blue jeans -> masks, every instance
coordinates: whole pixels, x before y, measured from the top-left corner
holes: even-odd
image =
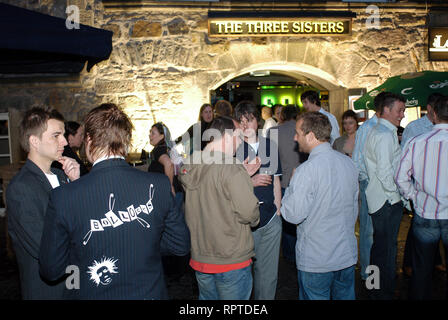
[[[413,225],[413,220],[412,218],[410,227],[408,230],[408,234],[406,240],[404,251],[403,260],[403,268],[408,267],[412,267],[412,255],[414,251],[413,246],[414,246]],[[435,266],[440,265],[442,264],[441,249],[439,249],[438,251],[437,249],[434,259],[434,264]],[[417,215],[414,210],[412,210],[413,216]]]
[[[400,225],[403,214],[403,203],[400,201],[392,206],[387,200],[386,203],[377,211],[371,214],[374,232],[374,239],[371,251],[371,264],[378,266],[380,273],[380,289],[371,289],[371,299],[392,300],[394,296],[396,273],[397,239]]]
[[[244,267],[246,268],[220,273],[212,274],[196,271],[196,278],[198,282],[199,292],[199,300],[249,300],[251,294],[253,281],[252,277],[251,266]]]
[[[359,182],[360,190],[360,198],[359,223],[359,244],[360,256],[359,258],[361,270],[361,277],[364,281],[368,275],[365,273],[366,267],[370,265],[370,253],[373,242],[373,230],[372,219],[368,212],[367,200],[365,193],[368,183],[367,179]]]
[[[277,286],[281,234],[282,228],[281,219],[276,213],[268,224],[252,232],[254,240],[255,260],[253,266],[254,296],[252,297],[256,300],[273,300],[275,297]]]
[[[448,220],[425,219],[416,214],[413,216],[412,229],[413,237],[412,268],[413,270],[411,280],[410,298],[416,300],[427,299],[431,299],[432,275],[434,264],[434,258],[439,249],[439,242],[441,238],[446,252],[448,248]]]
[[[355,300],[355,265],[341,270],[323,273],[315,273],[298,270],[299,296],[299,300]]]

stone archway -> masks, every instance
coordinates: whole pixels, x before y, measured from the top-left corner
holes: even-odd
[[[335,115],[337,119],[340,119],[348,103],[348,90],[334,76],[322,70],[312,66],[301,63],[287,62],[269,62],[265,63],[254,64],[246,68],[234,71],[223,78],[216,81],[209,86],[208,90],[215,90],[223,84],[241,75],[256,71],[267,70],[295,78],[302,77],[304,76],[319,84],[324,88],[329,91],[329,111]]]

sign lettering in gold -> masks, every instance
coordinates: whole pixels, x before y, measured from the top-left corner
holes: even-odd
[[[302,19],[246,19],[240,18],[228,19],[219,18],[215,19],[209,19],[209,35],[212,36],[273,36],[283,35],[287,36],[300,35],[347,35],[351,34],[351,19],[318,20]]]

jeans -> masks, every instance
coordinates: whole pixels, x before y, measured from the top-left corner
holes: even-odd
[[[373,242],[373,230],[372,219],[368,212],[367,200],[365,193],[368,183],[367,179],[359,182],[360,188],[360,199],[359,222],[359,242],[360,256],[359,258],[361,270],[361,277],[364,281],[368,276],[365,272],[366,268],[370,265],[370,253]]]
[[[199,292],[199,300],[249,300],[252,290],[252,285],[253,281],[252,276],[251,267],[250,265],[244,268],[221,273],[211,274],[196,271],[196,278],[198,282]]]
[[[268,224],[252,232],[254,240],[255,259],[253,266],[254,296],[252,297],[256,300],[274,300],[277,288],[278,270],[280,247],[281,234],[282,228],[281,219],[276,213]]]
[[[380,289],[371,289],[371,299],[392,300],[394,297],[396,270],[397,242],[398,233],[403,213],[403,205],[401,201],[392,205],[387,200],[382,208],[371,214],[374,232],[374,239],[371,251],[371,264],[378,266],[380,273]]]
[[[413,270],[411,280],[410,298],[416,300],[431,299],[432,275],[434,264],[434,258],[439,248],[439,242],[441,238],[446,252],[448,248],[448,220],[425,219],[415,214],[413,218],[412,230],[414,243],[413,242],[412,263]]]
[[[165,276],[170,277],[181,277],[188,270],[190,257],[190,253],[186,254],[188,255],[183,256],[179,256],[171,254],[162,254],[162,262]],[[184,215],[183,210],[183,193],[178,191],[175,195],[175,207],[177,211],[182,212],[182,215]]]
[[[323,273],[315,273],[298,270],[299,296],[299,300],[355,300],[355,265],[341,270]]]
[[[408,232],[405,244],[403,260],[403,269],[406,267],[412,267],[412,255],[414,250],[413,248],[414,244],[413,227],[413,220],[411,220],[411,224],[409,229]],[[441,249],[437,249],[434,259],[434,264],[435,266],[440,265],[442,264]],[[416,214],[413,210],[413,216],[417,215]]]

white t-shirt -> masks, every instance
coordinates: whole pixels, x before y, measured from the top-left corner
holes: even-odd
[[[60,186],[59,181],[57,175],[52,173],[50,174],[45,173],[45,174],[51,185],[53,189],[59,186]]]
[[[262,131],[263,129],[262,133],[263,137],[266,137],[268,129],[277,125],[277,122],[271,117],[267,119],[266,118]]]
[[[93,164],[94,167],[97,163],[98,163],[105,160],[112,159],[116,158],[125,160],[126,159],[122,156],[117,156],[114,155],[110,156],[105,156],[97,159]]]

